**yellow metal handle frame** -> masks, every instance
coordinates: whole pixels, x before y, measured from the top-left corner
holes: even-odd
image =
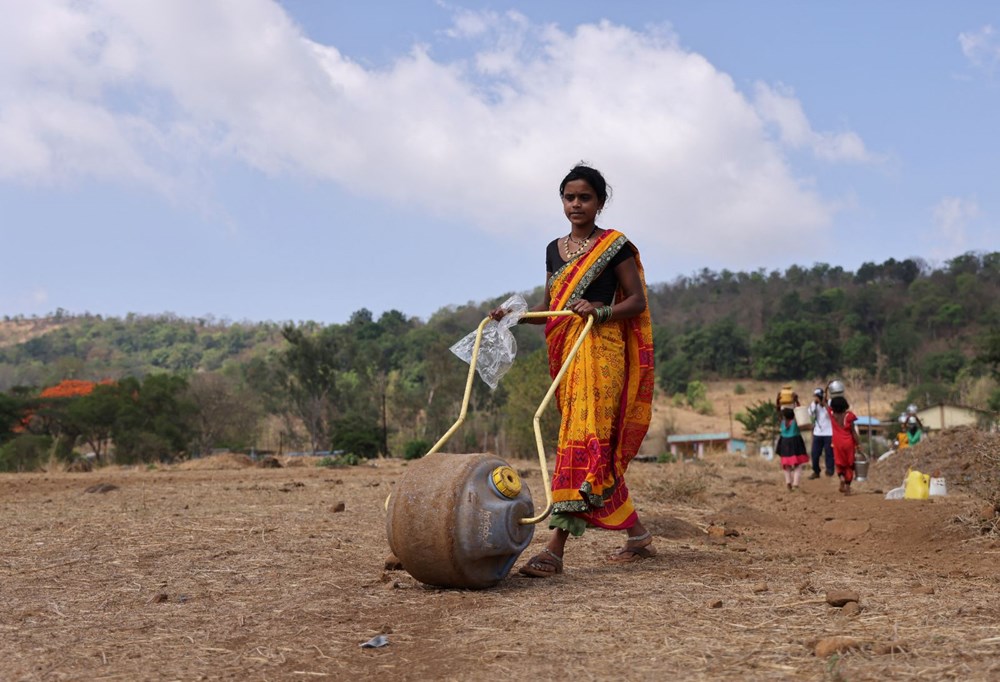
[[[546,507],[538,516],[520,519],[519,523],[523,525],[539,523],[551,513],[553,502],[551,487],[541,430],[540,418],[555,392],[563,377],[594,323],[594,316],[588,316],[586,323],[534,415],[533,425],[539,461],[546,498]],[[426,454],[430,455],[438,451],[462,424],[466,418],[484,327],[492,318],[486,317],[477,328],[463,400],[459,416],[457,420]],[[522,319],[564,316],[572,316],[578,314],[570,310],[527,312],[522,315]]]

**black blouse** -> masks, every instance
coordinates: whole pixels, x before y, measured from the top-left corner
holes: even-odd
[[[618,287],[619,281],[615,271],[616,266],[632,257],[633,253],[631,248],[626,243],[611,260],[607,266],[582,294],[584,300],[610,305],[614,302],[615,293]],[[568,262],[562,258],[559,247],[559,238],[549,244],[546,250],[546,272],[553,274]]]

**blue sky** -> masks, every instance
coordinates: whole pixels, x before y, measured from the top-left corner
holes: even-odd
[[[171,313],[243,320],[344,322],[358,308],[427,317],[440,308],[531,289],[544,281],[544,245],[567,230],[556,193],[559,180],[574,163],[585,159],[604,171],[616,192],[600,223],[626,232],[640,249],[650,284],[706,269],[749,270],[826,262],[853,270],[864,261],[916,257],[935,265],[964,252],[1000,249],[1000,134],[1000,5],[994,2],[529,2],[249,0],[0,0],[0,153],[0,315],[41,315],[59,308],[108,315]]]

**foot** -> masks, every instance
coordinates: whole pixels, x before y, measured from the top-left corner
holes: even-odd
[[[790,483],[786,483],[786,486],[789,491],[793,490],[792,489],[792,484]]]
[[[624,546],[618,549],[615,553],[608,557],[609,561],[615,563],[630,563],[655,556],[657,553],[654,547],[652,547],[652,537],[651,532],[647,531],[639,535],[629,537]]]
[[[520,568],[519,573],[531,577],[545,578],[563,573],[563,561],[561,557],[547,548],[546,548],[531,558]]]
[[[844,486],[843,493],[846,495],[851,495],[851,484],[849,483],[845,483]]]
[[[827,471],[826,474],[827,477],[832,477],[834,473],[835,472],[829,471]]]
[[[820,478],[820,474],[817,472],[813,472],[809,477],[810,480],[815,480]]]

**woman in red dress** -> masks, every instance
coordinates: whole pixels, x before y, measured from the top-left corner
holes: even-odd
[[[859,440],[855,424],[857,417],[850,409],[847,400],[842,396],[835,396],[831,400],[827,409],[830,415],[833,431],[832,442],[836,471],[841,480],[840,491],[845,494],[850,494],[850,486],[854,476],[855,453],[859,446]]]

